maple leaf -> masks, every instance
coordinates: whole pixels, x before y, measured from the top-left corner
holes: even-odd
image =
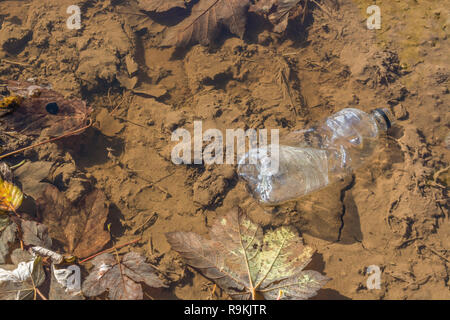
[[[137,300],[143,299],[143,294],[142,287],[140,283],[144,283],[151,287],[157,288],[164,287],[168,287],[158,277],[153,267],[146,263],[144,258],[135,252],[128,252],[120,262],[111,254],[105,253],[91,260],[95,267],[86,279],[82,286],[82,291],[85,296],[90,297],[98,296],[108,290],[108,295],[111,300]]]
[[[42,260],[39,256],[32,261],[19,263],[16,269],[12,271],[10,271],[0,268],[0,300],[15,300],[36,299],[36,290],[45,280],[45,274],[42,265]]]
[[[175,45],[181,47],[191,44],[199,43],[203,45],[208,45],[216,38],[223,26],[227,27],[231,33],[242,38],[245,32],[246,22],[246,14],[251,1],[249,0],[201,0],[192,7],[191,15],[173,28],[169,30],[168,34],[162,44],[164,46]]]
[[[49,233],[52,238],[61,242],[64,246],[65,251],[78,257],[86,257],[101,250],[110,240],[110,233],[104,229],[110,207],[106,203],[106,197],[102,191],[96,190],[85,196],[74,206],[54,185],[49,185],[37,201],[38,207],[38,211],[43,218],[43,223],[48,226]]]
[[[317,272],[303,269],[310,261],[313,254],[313,248],[303,245],[301,240],[291,228],[282,227],[264,234],[261,228],[250,221],[242,211],[238,210],[216,220],[210,232],[210,240],[203,238],[197,234],[190,232],[175,232],[166,234],[168,241],[174,250],[180,253],[189,265],[200,270],[202,274],[216,282],[222,288],[233,298],[244,299],[255,299],[261,296],[266,299],[306,299],[313,296],[329,279]]]
[[[91,111],[82,100],[74,99],[66,99],[59,93],[48,88],[39,86],[29,82],[7,81],[8,89],[12,94],[23,97],[23,100],[17,108],[11,113],[2,117],[2,119],[7,130],[16,131],[28,136],[50,136],[54,137],[79,130],[81,130],[87,125]]]
[[[162,12],[166,12],[172,9],[177,8],[186,8],[185,1],[183,0],[138,0],[138,8],[144,11],[161,13]]]

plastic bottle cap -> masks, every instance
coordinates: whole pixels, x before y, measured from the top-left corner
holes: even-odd
[[[392,124],[391,121],[388,116],[384,110],[385,109],[379,108],[375,109],[375,111],[377,111],[384,119],[386,123],[387,129],[391,128]]]

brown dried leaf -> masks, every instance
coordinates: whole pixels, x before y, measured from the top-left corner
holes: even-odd
[[[52,241],[48,234],[48,228],[44,225],[34,221],[22,220],[21,224],[22,240],[26,246],[36,246],[43,247],[49,249],[52,247]]]
[[[82,291],[85,296],[90,297],[97,296],[108,290],[110,299],[115,300],[138,300],[143,299],[142,287],[140,283],[144,283],[151,287],[157,288],[164,287],[168,287],[158,277],[154,268],[145,262],[145,258],[134,252],[130,252],[125,255],[120,263],[117,260],[112,254],[106,253],[99,256],[92,260],[95,267],[83,283],[82,287]]]
[[[144,11],[161,13],[162,12],[166,12],[172,9],[177,8],[186,8],[186,6],[184,0],[138,0],[138,8]]]
[[[200,270],[207,277],[213,280],[233,298],[244,299],[254,299],[261,295],[266,299],[306,299],[315,295],[317,291],[328,281],[326,277],[315,271],[303,271],[304,267],[310,262],[313,251],[312,247],[304,246],[300,238],[290,228],[282,227],[264,234],[260,227],[251,222],[242,211],[237,211],[229,214],[215,221],[210,233],[211,240],[205,239],[195,233],[175,232],[167,234],[167,238],[173,249],[179,252],[189,265]]]
[[[53,137],[58,136],[81,129],[87,125],[91,111],[82,100],[74,99],[66,99],[60,94],[54,91],[28,82],[8,81],[8,90],[13,94],[24,98],[20,106],[11,113],[1,118],[7,130],[19,132],[25,135],[34,137],[43,135]],[[56,103],[58,108],[48,108],[48,103]]]
[[[12,171],[8,165],[4,162],[1,162],[0,160],[0,180],[6,181],[10,183],[12,183],[14,178],[14,175]]]
[[[44,224],[48,226],[50,236],[59,241],[64,245],[66,252],[74,255],[78,257],[86,257],[99,251],[110,241],[110,235],[104,228],[107,218],[109,210],[104,193],[99,190],[95,190],[80,200],[75,207],[54,185],[49,185],[41,197],[37,200],[38,206],[38,210],[43,219]]]
[[[293,9],[299,5],[304,0],[260,0],[251,7],[250,11],[254,12],[261,15],[267,16],[270,21],[274,26],[273,32],[281,33],[286,30],[288,23],[290,15]]]
[[[166,46],[175,45],[181,47],[191,44],[199,43],[205,45],[210,44],[216,37],[220,31],[222,26],[227,27],[230,32],[242,38],[245,32],[246,22],[246,14],[251,1],[249,0],[200,0],[192,9],[191,15],[175,27],[169,30],[167,36],[162,45]]]

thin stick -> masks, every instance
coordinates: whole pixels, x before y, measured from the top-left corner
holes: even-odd
[[[114,248],[107,249],[91,256],[81,261],[80,262],[80,263],[84,263],[104,253],[108,253],[112,251],[114,251],[121,248],[135,243],[141,240],[142,239],[141,237],[137,239],[122,245],[113,247]]]
[[[35,288],[35,292],[44,300],[48,300],[40,291],[36,286]]]
[[[56,141],[70,136],[75,135],[84,131],[92,125],[92,121],[90,124],[86,126],[69,133],[47,140],[43,142],[37,143],[37,144],[26,147],[0,156],[0,160],[13,155],[32,149],[42,145]]]
[[[6,63],[18,65],[22,66],[27,67],[30,65],[25,63],[13,61],[5,59],[1,59],[2,62],[6,62]]]

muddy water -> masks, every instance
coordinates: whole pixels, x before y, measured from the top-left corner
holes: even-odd
[[[15,52],[0,51],[0,77],[11,79],[29,79],[49,83],[64,94],[82,97],[94,108],[94,126],[67,146],[51,144],[24,154],[26,160],[57,162],[64,191],[74,199],[90,187],[74,182],[81,176],[105,193],[110,203],[109,220],[113,244],[122,244],[142,237],[135,245],[122,248],[119,252],[138,251],[160,270],[171,284],[169,289],[159,290],[146,288],[147,298],[164,299],[228,299],[220,290],[212,291],[213,283],[185,265],[168,244],[165,233],[175,231],[193,231],[205,236],[213,220],[239,205],[247,212],[252,220],[267,229],[290,224],[317,252],[309,268],[333,278],[316,298],[331,299],[448,299],[448,250],[449,246],[448,197],[444,185],[450,155],[443,142],[449,131],[448,34],[448,9],[439,1],[377,1],[382,13],[382,30],[366,30],[368,1],[340,1],[338,9],[326,2],[322,9],[315,6],[304,28],[291,28],[285,37],[263,30],[252,20],[245,39],[225,35],[218,46],[210,48],[197,45],[185,50],[158,47],[166,24],[139,11],[135,5],[105,1],[98,3],[82,2],[83,29],[69,32],[65,29],[67,1],[0,1],[0,39],[18,37],[17,32],[33,31],[32,39]],[[398,123],[382,141],[372,162],[345,179],[321,191],[279,207],[263,208],[250,196],[231,165],[174,165],[171,160],[171,133],[177,128],[184,128],[193,133],[193,122],[201,119],[204,129],[280,129],[281,134],[309,126],[344,107],[355,107],[367,111],[377,107],[390,107]],[[368,290],[365,271],[369,265],[378,265],[383,272],[381,290]],[[11,140],[3,149],[14,150],[17,145]],[[18,27],[12,31],[4,32],[7,22]],[[21,157],[9,160],[15,164]]]

